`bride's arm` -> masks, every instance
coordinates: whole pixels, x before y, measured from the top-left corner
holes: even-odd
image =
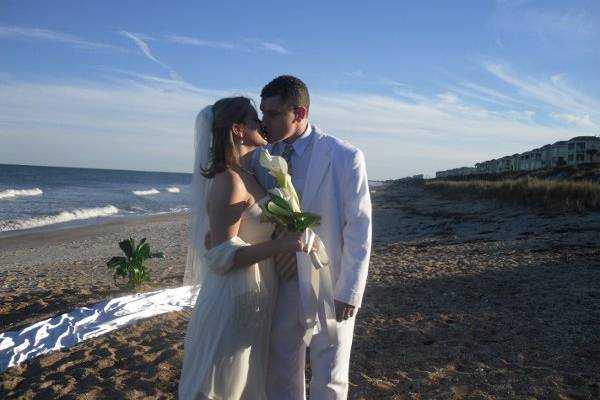
[[[242,214],[248,205],[249,194],[238,174],[228,170],[215,176],[209,197],[210,206],[208,210],[210,229],[210,235],[211,247],[216,247],[238,235]],[[247,267],[281,252],[287,253],[301,251],[303,250],[303,245],[299,234],[285,236],[279,239],[271,240],[258,244],[254,244],[240,247],[235,253],[231,269]]]

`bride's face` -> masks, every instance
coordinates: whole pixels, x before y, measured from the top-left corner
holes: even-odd
[[[243,145],[247,147],[251,147],[253,148],[266,145],[268,141],[264,138],[261,127],[261,122],[258,117],[257,113],[253,110],[246,118],[243,124]]]

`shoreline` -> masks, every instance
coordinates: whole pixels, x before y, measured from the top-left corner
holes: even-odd
[[[176,213],[168,213],[156,215],[128,216],[122,216],[109,220],[105,220],[98,222],[75,226],[51,226],[30,229],[21,231],[7,232],[0,233],[0,251],[13,250],[24,247],[31,246],[31,242],[38,242],[42,244],[59,243],[64,241],[73,240],[94,236],[103,233],[108,232],[120,226],[134,226],[146,223],[162,222],[174,219],[182,219],[189,218],[189,212],[178,212]]]

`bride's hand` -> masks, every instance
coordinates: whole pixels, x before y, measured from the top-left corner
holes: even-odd
[[[302,240],[303,232],[296,233],[290,232],[278,239],[281,244],[280,248],[282,253],[304,252],[307,253],[309,249]]]

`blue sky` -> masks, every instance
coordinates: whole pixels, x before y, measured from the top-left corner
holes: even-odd
[[[290,3],[276,2],[13,1],[0,1],[0,163],[190,172],[192,164],[194,114],[220,97],[241,94],[258,99],[261,87],[276,75],[288,73],[301,77],[311,89],[311,122],[364,150],[371,179],[387,179],[469,165],[579,135],[600,135],[600,1],[494,0],[401,2],[397,1],[365,2],[343,1]]]

